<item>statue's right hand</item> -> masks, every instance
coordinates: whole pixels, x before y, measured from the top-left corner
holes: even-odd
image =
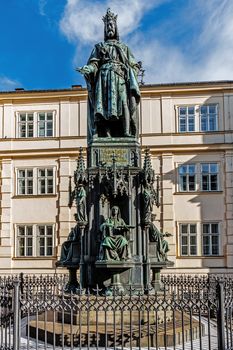
[[[92,71],[90,66],[86,65],[82,66],[84,67],[80,67],[76,68],[77,71],[84,75],[85,74],[90,74]]]

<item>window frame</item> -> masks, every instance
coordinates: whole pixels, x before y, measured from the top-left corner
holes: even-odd
[[[197,164],[193,163],[189,163],[187,164],[179,164],[178,167],[178,186],[179,192],[185,193],[188,192],[196,192],[197,190]],[[182,167],[191,168],[189,167],[194,167],[194,171],[193,176],[192,173],[189,171],[185,171],[182,176],[181,172],[180,174],[180,170]],[[185,176],[186,178],[186,183],[187,189],[185,190],[180,187],[183,186],[183,185],[180,178]],[[193,190],[191,189],[190,191],[190,176],[192,176],[194,177],[194,188]]]
[[[199,128],[200,132],[205,132],[209,133],[210,132],[214,132],[219,131],[219,104],[217,103],[212,103],[208,104],[203,104],[199,106]],[[212,113],[209,112],[210,107],[215,107],[217,112],[212,114],[216,115],[215,119],[216,129],[212,130],[210,130],[210,117]],[[202,106],[207,108],[207,114],[206,112],[207,118],[207,129],[205,130],[202,129],[202,115],[205,113],[201,113]]]
[[[43,196],[44,195],[51,195],[55,194],[55,168],[53,167],[38,167],[36,168],[37,176],[37,195]],[[40,180],[41,182],[44,178],[45,184],[45,193],[42,193],[40,187]],[[50,181],[52,177],[53,184],[52,185],[52,192],[49,192],[48,189],[50,185],[48,183],[49,179]],[[40,176],[39,174],[40,170],[44,170],[45,172],[45,176]],[[48,176],[47,174],[49,170],[52,170],[52,176]]]
[[[33,257],[33,225],[29,224],[20,224],[16,226],[16,240],[17,244],[16,245],[16,256],[19,257]],[[19,241],[22,239],[24,241],[23,250],[24,250],[24,254],[20,254],[20,248],[22,247],[20,243],[19,245]],[[26,249],[27,251],[28,247],[30,247],[31,247],[32,254],[26,254]],[[19,232],[20,228],[23,228],[24,230],[24,235],[20,235]],[[28,228],[30,228],[32,229],[32,233],[30,236],[27,232]],[[32,244],[29,246],[28,244],[28,240],[30,239],[32,240]]]
[[[30,196],[34,195],[34,184],[33,177],[34,179],[33,172],[33,168],[28,167],[24,168],[20,168],[22,167],[18,168],[17,167],[16,177],[17,175],[16,181],[17,185],[16,186],[16,192],[18,196]],[[30,178],[29,176],[21,177],[19,175],[20,171],[25,171],[23,172],[27,173],[30,171],[32,171],[32,175]],[[24,179],[25,185],[24,183],[25,193],[20,193],[20,181],[23,181]],[[28,187],[29,189],[28,182],[31,181],[32,181],[32,187],[31,185],[32,190],[32,193],[28,193]]]
[[[19,224],[15,224],[15,233],[16,231],[15,240],[15,257],[18,258],[53,258],[55,255],[55,224],[53,223],[43,223],[35,224],[21,223]],[[46,227],[45,232],[47,232],[47,227],[51,227],[52,231],[52,235],[45,235],[45,248],[49,247],[48,246],[48,243],[46,243],[49,238],[52,238],[52,248],[51,255],[48,254],[48,251],[45,251],[45,254],[40,254],[40,238],[43,237],[38,234],[39,230],[39,227]],[[19,243],[22,238],[24,239],[24,242],[27,242],[27,235],[23,236],[21,236],[18,234],[20,226],[24,228],[25,233],[28,227],[32,228],[32,233],[30,237],[32,241],[32,245],[31,247],[32,251],[31,255],[27,254],[26,250],[27,248],[27,243],[25,244],[24,249],[24,254],[20,254],[20,250],[21,246]]]
[[[57,181],[56,170],[56,166],[50,166],[42,167],[44,166],[40,166],[38,167],[27,167],[23,168],[21,167],[15,168],[15,178],[16,176],[15,185],[16,183],[15,190],[15,196],[21,196],[25,197],[30,196],[52,196],[56,195],[56,187]],[[30,178],[32,181],[32,193],[20,193],[19,191],[20,187],[20,183],[19,182],[21,178],[19,176],[20,171],[32,171],[32,177]],[[53,176],[45,177],[41,177],[41,179],[45,179],[45,193],[40,193],[39,182],[39,170],[45,170],[46,174],[48,170],[52,171]],[[51,180],[52,178],[52,192],[48,191],[49,186],[48,181]],[[26,185],[25,188],[27,188]],[[25,182],[26,184],[26,179]]]
[[[178,134],[191,133],[205,133],[218,132],[219,130],[220,120],[219,116],[220,110],[219,102],[211,102],[213,103],[185,104],[174,104],[175,111],[176,125],[176,131]],[[206,130],[203,130],[202,125],[202,117],[206,114],[207,125]],[[185,130],[181,130],[181,118],[183,114],[184,123],[183,123]],[[194,108],[194,114],[188,113],[188,108]],[[181,114],[181,109],[186,109],[186,113]],[[204,106],[206,109],[206,113],[202,113],[202,109]],[[211,130],[211,122],[216,127]],[[215,110],[212,114],[211,112],[211,108],[214,108]],[[190,130],[190,125],[192,125],[194,130]],[[193,119],[192,123],[190,123],[190,119]]]
[[[196,109],[195,105],[182,105],[178,106],[178,132],[181,133],[191,133],[196,131]],[[184,119],[185,121],[185,130],[181,130],[181,119]],[[180,113],[181,111],[181,109],[186,109],[186,113],[185,113],[183,118],[181,118],[182,114]],[[193,130],[190,130],[190,119],[193,119]],[[190,109],[193,108],[193,114],[189,114],[189,109]],[[190,117],[193,116],[192,118]]]
[[[37,119],[36,117],[37,125],[37,137],[39,138],[43,138],[54,137],[54,112],[52,111],[40,111],[38,112],[37,113]],[[44,123],[44,131],[45,129],[44,135],[40,135],[40,123],[43,123]],[[52,135],[47,135],[48,129],[48,124],[51,123],[52,125]],[[44,120],[39,120],[40,118],[40,114],[45,114],[45,118],[44,122],[42,121]],[[48,120],[48,114],[51,114],[52,116],[52,121]]]
[[[179,226],[179,253],[180,257],[197,257],[198,255],[198,236],[197,223],[193,222],[180,222],[178,228]],[[182,226],[187,226],[188,229],[186,233],[182,232]],[[185,246],[183,243],[182,237],[187,237],[187,243]],[[191,252],[191,247],[194,246],[195,246],[196,252],[197,253],[193,254]],[[190,227],[192,226],[195,226],[195,233],[191,233]],[[183,251],[183,247],[186,246],[187,246],[187,254],[184,254]],[[195,244],[192,244],[191,242],[191,238],[194,237],[195,237]]]
[[[202,241],[202,256],[205,257],[216,257],[221,255],[221,241],[220,236],[221,238],[220,231],[220,222],[205,222],[201,223]],[[204,253],[204,236],[209,237],[209,253],[207,254]],[[213,254],[213,245],[214,245],[212,241],[213,240],[213,236],[218,238],[218,241],[216,245],[218,249],[218,253],[217,254]],[[209,225],[210,229],[211,228],[208,233],[204,233],[204,225]],[[217,233],[213,232],[212,231],[212,225],[217,225],[218,229],[218,231]]]
[[[220,174],[219,169],[220,171],[219,163],[217,162],[201,162],[200,165],[200,191],[203,192],[218,192],[220,188]],[[208,175],[208,189],[203,189],[204,185],[203,187],[204,180],[203,182],[203,176],[206,174],[207,177]],[[211,178],[212,176],[216,176],[217,178],[216,185],[216,189],[212,189],[211,182],[212,184]],[[211,165],[216,165],[217,167],[217,172],[211,172]],[[202,171],[202,167],[208,165],[209,171],[206,173]]]
[[[37,256],[40,257],[47,257],[54,256],[54,251],[55,247],[54,242],[54,229],[53,225],[49,224],[37,224],[36,227],[36,248]],[[48,244],[48,240],[51,239],[52,237],[52,243],[51,247],[52,251],[52,254],[48,254],[48,248],[50,245]],[[39,233],[40,229],[40,227],[44,227],[44,230],[45,234],[43,235]],[[40,250],[43,247],[44,247],[45,254],[39,254]],[[52,228],[52,233],[50,236],[48,233],[48,228]],[[40,239],[44,239],[44,245],[42,246],[40,243]]]
[[[35,139],[51,138],[55,137],[55,128],[56,110],[52,109],[54,110],[46,110],[32,111],[28,110],[22,111],[17,111],[16,114],[16,137],[22,139],[28,139],[37,138]],[[33,136],[25,136],[21,136],[20,131],[20,126],[22,122],[20,122],[20,116],[24,114],[27,115],[33,115],[33,119],[32,123],[33,127]],[[45,126],[45,134],[40,136],[39,126],[40,122],[39,117],[40,119],[40,114],[45,114],[46,117],[44,122]],[[49,129],[48,128],[48,123],[52,123],[52,135],[47,135]],[[48,114],[52,114],[52,120],[47,120]],[[27,131],[27,127],[26,125],[26,129]]]
[[[17,133],[19,138],[23,138],[24,139],[29,138],[33,138],[34,136],[35,131],[34,126],[34,120],[35,116],[33,112],[25,111],[21,112],[18,112],[17,129]],[[20,128],[21,130],[22,125],[25,125],[25,136],[22,136],[21,133]],[[32,135],[30,136],[28,135],[30,131],[29,126],[30,125],[32,125]],[[20,118],[20,117],[24,115],[25,115],[25,121],[21,121]],[[32,121],[29,121],[28,118],[29,115],[32,115]]]

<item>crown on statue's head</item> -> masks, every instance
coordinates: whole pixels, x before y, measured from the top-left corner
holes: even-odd
[[[102,18],[105,24],[110,20],[114,21],[115,23],[117,20],[117,15],[116,15],[112,12],[111,12],[110,8],[108,8],[105,16]]]

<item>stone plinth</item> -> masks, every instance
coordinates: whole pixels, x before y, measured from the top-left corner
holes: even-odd
[[[132,138],[127,138],[121,137],[123,138],[102,138],[94,139],[92,143],[88,149],[88,167],[96,167],[100,165],[100,164],[104,164],[108,166],[112,166],[112,159],[114,153],[118,164],[118,166],[127,167],[125,166],[137,167],[141,167],[141,157],[140,144],[136,139]]]

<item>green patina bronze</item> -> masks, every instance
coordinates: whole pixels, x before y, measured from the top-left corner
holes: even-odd
[[[140,92],[137,80],[137,75],[139,67],[128,47],[120,41],[117,27],[116,16],[108,9],[106,16],[103,18],[105,25],[105,41],[96,44],[86,65],[78,69],[83,74],[87,82],[88,94],[88,133],[89,139],[100,137],[137,137],[138,131],[138,104],[140,100]]]
[[[104,41],[95,45],[86,65],[77,69],[85,76],[88,91],[87,150],[87,168],[84,160],[84,156],[81,148],[77,162],[77,167],[74,173],[74,188],[72,192],[71,177],[69,187],[69,208],[75,200],[76,205],[76,211],[75,215],[77,234],[72,233],[66,242],[62,244],[61,258],[56,265],[69,268],[69,280],[65,288],[66,292],[80,293],[84,292],[83,288],[90,288],[94,291],[97,284],[105,296],[111,296],[115,291],[129,293],[131,289],[135,293],[148,292],[160,289],[160,269],[174,264],[167,260],[168,243],[164,237],[170,234],[160,232],[153,223],[154,204],[159,208],[159,176],[155,176],[149,150],[145,150],[144,164],[142,168],[141,149],[139,140],[138,107],[140,100],[140,92],[137,77],[142,64],[136,62],[128,46],[119,40],[117,17],[108,9],[103,19],[104,23]],[[78,268],[80,272],[80,278],[78,283],[77,276]],[[155,191],[154,184],[157,178],[157,187]]]
[[[100,260],[108,261],[111,260],[118,260],[116,261],[129,260],[130,258],[130,253],[127,239],[126,234],[129,228],[124,221],[120,216],[120,211],[117,206],[113,206],[111,210],[111,216],[105,220],[105,221],[100,227],[102,234],[101,251],[100,256]]]
[[[167,254],[169,250],[169,245],[167,241],[164,237],[168,237],[172,236],[171,234],[166,232],[164,233],[158,230],[158,229],[153,222],[154,221],[156,216],[153,213],[151,216],[151,220],[149,227],[149,241],[154,243],[155,241],[157,250],[156,255],[159,262],[163,262],[168,261]]]

